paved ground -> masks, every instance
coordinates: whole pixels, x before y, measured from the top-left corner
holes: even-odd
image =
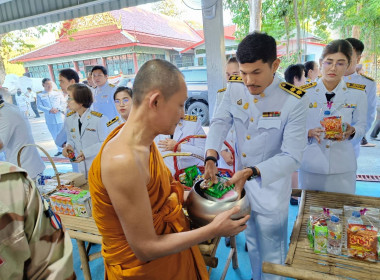
[[[367,147],[361,148],[361,153],[358,162],[358,174],[363,174],[380,175],[380,141],[369,141],[378,145],[371,148]],[[230,264],[226,279],[228,280],[241,279],[250,279],[251,277],[249,258],[244,249],[245,239],[244,234],[239,234],[237,240],[239,268],[234,270]],[[55,145],[47,129],[43,116],[39,119],[30,119],[34,138],[37,144],[47,150],[50,155],[54,155],[57,151]],[[210,279],[220,279],[229,251],[225,244],[223,239],[218,247],[217,254],[219,261],[218,267],[212,270]],[[380,197],[380,183],[366,182],[361,182],[357,181],[357,195],[363,195]],[[93,279],[104,279],[103,259],[98,259],[91,262],[91,271]],[[75,242],[73,239],[74,253],[74,266],[78,279],[83,279],[83,275],[80,269],[80,262],[78,250]],[[290,206],[289,212],[288,229],[288,236],[290,236],[298,211],[298,206]],[[58,163],[57,167],[59,171],[66,172],[71,170],[71,164]],[[47,169],[44,173],[53,174],[53,169],[47,163]],[[100,251],[100,246],[95,246],[90,250],[95,251]],[[61,161],[64,157],[59,157]]]

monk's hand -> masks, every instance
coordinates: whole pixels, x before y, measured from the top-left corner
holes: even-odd
[[[234,189],[238,194],[238,199],[242,198],[241,197],[241,194],[247,179],[250,177],[250,169],[244,169],[236,172],[231,179],[228,180],[225,184],[225,186],[230,186],[234,184]]]
[[[221,151],[220,155],[222,156],[224,160],[227,164],[227,165],[232,166],[234,162],[233,159],[232,153],[228,150],[225,150]]]
[[[314,138],[318,141],[319,145],[321,141],[321,136],[324,131],[324,129],[320,127],[316,127],[318,128],[310,129],[308,132],[308,137],[310,138]]]
[[[246,223],[249,219],[250,216],[248,215],[238,220],[233,220],[232,221],[231,216],[239,212],[240,210],[240,206],[236,206],[231,209],[221,213],[217,215],[214,219],[211,224],[214,228],[216,235],[220,237],[221,236],[227,237],[236,235],[247,228]]]
[[[77,163],[81,162],[85,160],[85,157],[82,151],[81,151],[78,156],[77,156],[75,161],[73,162]]]
[[[62,155],[65,157],[66,157],[70,156],[68,155],[68,151],[74,151],[73,147],[71,145],[67,144],[67,146],[66,144],[62,151]]]

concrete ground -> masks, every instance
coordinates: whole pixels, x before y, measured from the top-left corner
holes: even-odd
[[[362,147],[358,163],[358,170],[357,174],[361,174],[380,175],[380,141],[369,141],[378,145],[375,147]],[[244,251],[245,238],[243,232],[237,236],[237,244],[239,268],[234,270],[230,264],[226,278],[227,280],[244,279],[251,279],[251,272],[248,254]],[[47,150],[50,155],[54,155],[57,151],[54,143],[46,126],[43,116],[39,119],[29,119],[31,124],[34,138],[37,144]],[[219,262],[218,267],[212,270],[210,280],[219,279],[222,274],[226,261],[229,252],[229,248],[225,246],[223,238],[218,246],[217,255]],[[363,182],[357,181],[357,187],[356,194],[361,195],[380,197],[380,183],[368,182]],[[90,263],[92,278],[96,280],[104,279],[104,268],[102,259],[97,259]],[[75,240],[73,240],[74,252],[74,269],[79,280],[84,279],[83,274],[80,268],[80,263],[79,254]],[[288,231],[288,236],[290,236],[298,211],[298,206],[290,206],[289,210]],[[71,165],[66,163],[57,163],[57,167],[60,172],[64,172],[71,171]],[[53,174],[54,172],[49,163],[47,165],[46,174]],[[90,250],[94,251],[99,251],[101,246],[97,245]],[[62,159],[63,157],[58,157]]]

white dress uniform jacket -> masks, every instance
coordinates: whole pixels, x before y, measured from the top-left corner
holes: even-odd
[[[342,80],[332,92],[335,93],[331,109],[327,109],[326,89],[321,79],[313,86],[308,88],[306,96],[309,98],[309,106],[307,118],[307,131],[321,126],[320,121],[323,119],[325,111],[330,111],[330,115],[325,116],[342,116],[342,122],[346,122],[355,127],[355,135],[352,140],[338,141],[334,141],[322,139],[320,145],[315,138],[309,138],[307,146],[304,153],[300,170],[301,187],[304,189],[316,189],[315,186],[319,186],[319,190],[336,192],[355,193],[355,176],[357,165],[354,149],[354,145],[360,142],[365,133],[367,120],[367,103],[365,91],[359,89],[351,88]],[[313,177],[312,184],[308,176]],[[330,182],[333,177],[334,181]],[[345,179],[350,178],[350,180]]]
[[[51,124],[62,124],[64,121],[64,114],[67,104],[64,97],[62,93],[56,90],[49,92],[44,91],[37,93],[37,105],[38,109],[44,112],[46,124],[49,126]],[[55,114],[48,112],[53,108],[57,108],[60,112]]]
[[[17,155],[20,148],[27,144],[35,144],[29,122],[28,122],[15,105],[0,101],[0,139],[4,145],[3,152],[5,152],[6,161],[17,165]],[[27,147],[22,151],[21,158],[21,165],[28,173],[31,178],[35,178],[38,174],[44,172],[45,166],[38,152],[36,147]]]
[[[173,140],[178,141],[190,135],[206,135],[201,125],[201,122],[194,116],[186,115],[184,119],[180,121],[175,130],[173,136]],[[181,144],[181,152],[189,152],[204,158],[205,148],[205,138],[193,138],[188,141]],[[177,157],[178,168],[183,169],[193,165],[202,166],[204,165],[203,161],[198,159],[194,157],[186,156]],[[172,156],[164,158],[165,163],[170,170],[173,176],[175,174],[174,161]],[[154,140],[157,146],[159,141],[165,139],[170,138],[170,135],[165,135],[159,134]],[[171,153],[171,151],[164,152],[160,149],[159,149],[163,157],[166,153]]]
[[[371,78],[364,75],[359,74],[355,71],[353,74],[346,76],[343,77],[344,81],[348,83],[353,83],[363,85],[365,85],[365,92],[367,96],[367,106],[368,104],[367,114],[366,133],[368,132],[375,118],[376,114],[376,98],[377,100],[376,91],[376,82]],[[356,142],[354,147],[356,155],[357,158],[359,155],[360,146],[360,142]]]
[[[100,113],[87,109],[80,118],[77,112],[71,112],[67,114],[66,130],[67,138],[67,144],[73,146],[76,157],[82,151],[85,157],[85,160],[79,163],[79,171],[84,174],[87,179],[88,171],[94,158],[99,151],[103,142],[106,138],[109,132],[106,125],[108,118]],[[80,119],[82,124],[81,129],[81,134],[79,131],[79,125],[78,120]]]
[[[247,224],[246,235],[247,244],[253,273],[253,279],[284,279],[279,276],[263,274],[261,270],[262,263],[266,261],[280,264],[284,264],[287,248],[287,224],[288,208],[291,191],[291,175],[299,167],[306,142],[305,135],[306,131],[305,126],[306,121],[307,97],[300,98],[305,92],[289,84],[284,82],[276,74],[273,81],[261,95],[252,95],[239,78],[231,77],[224,97],[212,121],[206,142],[206,150],[211,149],[219,151],[222,146],[222,142],[233,123],[236,129],[239,167],[248,166],[256,166],[260,171],[261,177],[255,180],[247,181],[245,185],[245,190],[248,196],[252,210],[250,219]]]
[[[116,87],[106,82],[103,86],[94,88],[94,102],[92,105],[93,110],[99,112],[104,115],[110,120],[111,120],[117,116],[120,118],[115,106],[113,97],[116,90]]]

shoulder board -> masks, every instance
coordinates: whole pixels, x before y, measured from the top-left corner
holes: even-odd
[[[299,87],[300,89],[305,90],[313,87],[317,85],[317,83],[315,82],[307,84],[306,84],[302,86]]]
[[[116,86],[112,84],[109,84],[109,86],[113,88],[114,87]]]
[[[307,79],[306,80],[307,83],[311,83],[311,79],[309,78]]]
[[[366,85],[351,83],[346,83],[346,84],[348,88],[352,88],[360,90],[365,90]]]
[[[72,116],[71,115],[75,114],[75,111],[72,111],[68,113],[67,112],[66,117]]]
[[[95,111],[91,111],[91,114],[98,117],[102,117],[103,114],[100,113]]]
[[[229,79],[229,82],[243,82],[242,78],[238,75],[231,75]]]
[[[119,120],[119,117],[117,116],[111,120],[107,122],[107,127],[111,126],[113,124]]]
[[[187,121],[191,121],[196,122],[197,120],[197,116],[195,115],[185,115],[184,120]]]
[[[306,93],[304,90],[294,86],[295,85],[285,82],[281,82],[279,86],[282,89],[299,99]]]
[[[42,91],[38,91],[36,92],[37,94],[42,93]]]
[[[226,91],[226,88],[221,88],[223,89],[220,89],[217,91],[218,93]]]
[[[0,105],[0,109],[4,107],[4,103],[1,103]]]
[[[370,77],[363,74],[359,74],[365,78],[370,79],[368,80],[374,81],[374,79]]]

